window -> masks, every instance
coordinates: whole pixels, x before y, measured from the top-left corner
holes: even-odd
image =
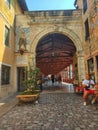
[[[92,57],[91,59],[90,59],[87,61],[88,65],[88,74],[90,74],[91,80],[92,78],[95,82],[95,78],[94,67],[94,62]]]
[[[10,31],[8,27],[6,25],[5,27],[5,45],[8,46],[9,46],[9,41]]]
[[[88,18],[85,22],[85,40],[88,40],[89,38],[89,27]]]
[[[85,13],[87,9],[87,0],[83,0],[83,13]]]
[[[8,7],[9,8],[10,8],[11,0],[5,0]]]
[[[88,60],[88,72],[90,73],[94,71],[94,63],[93,58],[92,58]]]
[[[96,67],[97,67],[97,70],[98,70],[98,55],[96,56]],[[97,72],[98,72],[98,71]]]
[[[1,73],[1,83],[2,85],[7,84],[11,83],[10,82],[10,72],[11,68],[9,66],[3,65],[2,64]]]

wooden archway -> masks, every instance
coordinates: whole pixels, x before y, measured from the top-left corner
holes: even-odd
[[[73,56],[76,51],[76,48],[72,40],[63,34],[55,33],[52,33],[48,34],[41,38],[37,45],[36,50],[36,61],[37,67],[39,67],[43,73],[47,75],[52,73],[55,74],[56,74],[63,70],[64,68],[73,63]]]

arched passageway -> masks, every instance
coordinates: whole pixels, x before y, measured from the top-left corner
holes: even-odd
[[[36,49],[36,60],[37,68],[38,66],[45,75],[49,74],[53,73],[51,74],[56,74],[63,70],[66,67],[73,63],[73,57],[76,51],[76,48],[72,40],[67,36],[63,34],[57,33],[50,33],[46,35],[41,38],[38,43]]]

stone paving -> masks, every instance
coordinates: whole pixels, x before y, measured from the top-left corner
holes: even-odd
[[[17,105],[13,108],[10,111],[0,118],[0,130],[98,130],[98,109],[96,109],[96,104],[93,105],[89,104],[87,106],[83,106],[82,96],[81,95],[77,95],[74,93],[67,93],[63,91],[50,91],[52,92],[45,91],[41,93],[39,99],[39,103],[37,104],[27,104]]]

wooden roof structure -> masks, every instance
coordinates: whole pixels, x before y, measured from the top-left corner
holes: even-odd
[[[46,75],[51,74],[57,74],[61,71],[66,67],[73,63],[73,56],[76,51],[75,45],[74,44],[72,40],[63,34],[55,33],[51,34],[49,34],[45,35],[42,39],[41,38],[37,46],[36,51],[36,61],[37,67],[38,67],[42,70],[40,71]]]

